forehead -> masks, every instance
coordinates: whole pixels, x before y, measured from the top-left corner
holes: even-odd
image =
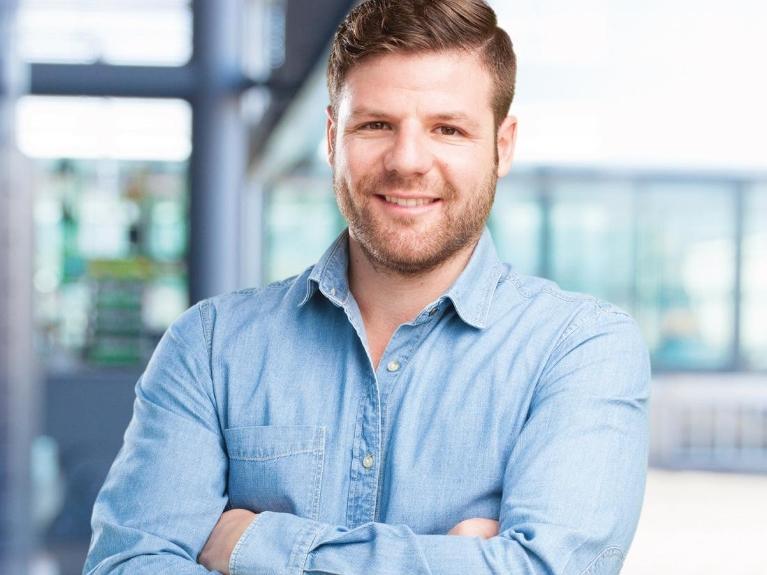
[[[476,53],[463,51],[445,51],[408,54],[399,53],[378,55],[367,58],[356,65],[348,72],[340,95],[339,112],[349,114],[361,107],[381,110],[394,114],[411,110],[415,107],[420,111],[438,113],[446,111],[466,113],[475,116],[492,115],[492,79]]]

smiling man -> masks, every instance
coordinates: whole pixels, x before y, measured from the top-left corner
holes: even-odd
[[[94,506],[92,543],[84,572],[94,573],[365,574],[466,574],[609,575],[618,573],[635,531],[643,494],[647,452],[648,355],[635,323],[624,311],[592,297],[562,291],[550,281],[522,275],[497,258],[486,225],[498,179],[510,170],[516,136],[516,119],[508,114],[514,91],[515,61],[509,36],[497,26],[494,12],[481,0],[367,0],[350,13],[336,34],[328,68],[327,142],[338,204],[349,225],[319,261],[300,276],[267,286],[205,300],[187,311],[167,332],[138,383],[134,414],[121,451]]]

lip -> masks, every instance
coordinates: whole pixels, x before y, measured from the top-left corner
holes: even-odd
[[[431,203],[419,206],[401,206],[387,201],[384,195],[376,195],[375,197],[380,204],[386,209],[394,213],[413,215],[429,212],[439,207],[443,200],[439,198],[424,196],[393,194],[386,194],[386,196],[401,199],[428,199],[433,200]]]

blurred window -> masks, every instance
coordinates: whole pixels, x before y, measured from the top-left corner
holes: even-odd
[[[72,371],[84,364],[122,366],[144,363],[163,331],[188,305],[186,260],[188,227],[187,161],[190,149],[191,114],[187,103],[179,101],[28,97],[19,103],[17,118],[17,132],[21,149],[37,163],[39,175],[35,205],[36,253],[34,279],[39,346],[50,371]]]
[[[624,181],[593,181],[574,178],[553,178],[549,195],[551,204],[550,277],[567,289],[590,294],[602,298],[627,309],[631,309],[634,272],[634,216],[632,187]]]
[[[636,312],[648,338],[655,366],[662,369],[725,369],[733,366],[735,254],[735,190],[731,184],[649,183],[639,192],[636,216],[638,228],[637,263],[637,291]]]
[[[516,270],[524,274],[540,274],[542,265],[541,236],[543,229],[543,209],[537,193],[536,182],[532,177],[510,177],[499,181],[494,205],[488,224],[501,259],[512,263]]]
[[[22,0],[19,14],[20,56],[29,62],[92,64],[97,62],[124,65],[179,66],[189,62],[192,51],[192,18],[189,0]]]
[[[292,176],[281,180],[267,193],[265,230],[266,236],[265,278],[268,283],[297,274],[310,265],[316,262],[344,227],[345,223],[337,208],[331,183],[324,178]]]
[[[747,367],[760,370],[767,370],[767,295],[767,183],[754,188],[746,196],[743,249],[742,314],[742,341],[743,355]]]

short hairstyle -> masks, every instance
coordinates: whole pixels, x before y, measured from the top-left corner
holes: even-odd
[[[462,50],[476,52],[493,79],[494,92],[491,104],[498,126],[508,114],[514,94],[516,71],[516,59],[510,37],[497,23],[497,17],[492,8],[483,0],[365,0],[351,11],[337,29],[333,41],[327,69],[327,78],[331,109],[336,115],[339,98],[346,76],[355,65],[367,57],[388,53],[411,53]]]

